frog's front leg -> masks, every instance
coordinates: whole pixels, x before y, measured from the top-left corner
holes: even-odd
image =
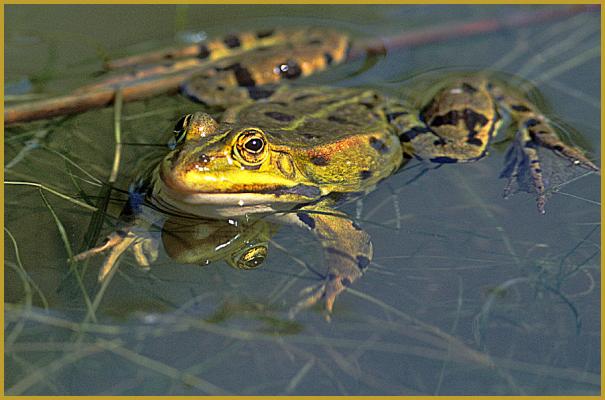
[[[74,256],[74,261],[82,261],[98,254],[107,253],[104,261],[99,271],[98,278],[99,282],[103,282],[115,267],[120,256],[131,247],[137,263],[143,269],[148,269],[151,262],[156,261],[158,254],[158,241],[152,238],[146,238],[138,236],[129,229],[118,229],[108,235],[101,245],[78,254]]]
[[[346,214],[326,207],[308,206],[286,215],[290,221],[312,232],[322,246],[327,270],[320,284],[305,289],[306,297],[293,307],[290,313],[292,317],[299,311],[309,307],[320,301],[324,302],[328,320],[333,307],[334,302],[337,296],[362,275],[369,265],[372,257],[372,245],[368,234]]]

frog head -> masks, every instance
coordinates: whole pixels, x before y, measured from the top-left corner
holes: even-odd
[[[271,137],[261,127],[226,123],[221,125],[208,114],[200,112],[184,116],[175,126],[176,147],[163,160],[160,166],[159,177],[155,190],[161,193],[163,200],[200,216],[230,216],[252,212],[268,211],[284,208],[291,208],[293,203],[307,203],[320,197],[322,193],[319,187],[306,179],[299,171],[288,148],[271,142]]]

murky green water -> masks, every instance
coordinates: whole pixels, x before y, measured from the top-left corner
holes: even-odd
[[[389,179],[365,199],[359,211],[361,221],[373,238],[376,257],[366,275],[337,300],[331,324],[324,321],[318,309],[306,311],[289,321],[287,311],[297,300],[300,289],[314,282],[298,261],[321,266],[321,248],[302,232],[285,226],[273,239],[275,243],[265,266],[257,271],[239,272],[220,262],[204,268],[175,264],[164,253],[149,273],[138,270],[131,254],[124,257],[119,271],[104,289],[95,282],[101,258],[89,262],[80,285],[68,271],[66,243],[77,252],[90,223],[90,210],[32,186],[5,185],[5,213],[5,387],[8,394],[120,394],[124,395],[207,394],[299,394],[303,395],[422,394],[598,394],[600,390],[600,177],[591,174],[564,185],[549,201],[545,217],[537,214],[533,197],[522,193],[504,201],[501,196],[504,181],[498,179],[506,144],[495,147],[488,158],[469,165],[444,166],[413,180],[421,168],[411,168]],[[5,79],[12,95],[54,95],[93,81],[104,58],[127,55],[175,43],[187,33],[203,31],[212,36],[236,30],[281,25],[319,24],[336,27],[365,38],[424,28],[430,25],[510,14],[533,7],[337,6],[149,6],[145,7],[7,6],[5,12]],[[582,133],[573,137],[599,161],[600,134],[600,21],[597,11],[551,23],[460,40],[453,40],[391,53],[372,64],[353,63],[308,79],[311,83],[373,87],[394,95],[405,93],[412,76],[445,68],[493,68],[529,79],[539,87],[552,114]],[[84,192],[93,203],[100,190],[94,179],[107,180],[113,159],[113,109],[104,109],[66,119],[16,127],[5,132],[5,180],[35,182],[79,200]],[[125,142],[156,143],[182,114],[199,107],[180,97],[167,96],[125,105],[122,130]],[[150,147],[126,146],[118,187],[127,188],[129,170]],[[123,199],[116,193],[103,233],[110,231]],[[345,208],[355,214],[355,205]]]

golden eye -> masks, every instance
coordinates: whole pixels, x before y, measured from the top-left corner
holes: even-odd
[[[173,131],[174,132],[174,136],[177,144],[180,143],[186,138],[187,130],[192,114],[188,114],[188,115],[183,116],[176,124]]]
[[[263,162],[268,153],[266,142],[264,135],[261,131],[251,129],[242,132],[237,139],[234,148],[234,156],[243,163],[249,165],[257,165]]]
[[[265,260],[267,256],[268,250],[268,246],[265,244],[260,244],[253,247],[248,248],[242,253],[236,254],[233,258],[233,264],[236,268],[241,269],[247,270],[254,269],[260,266]]]

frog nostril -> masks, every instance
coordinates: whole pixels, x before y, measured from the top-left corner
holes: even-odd
[[[204,163],[209,163],[211,160],[211,158],[207,155],[203,153],[198,157],[199,162]]]

